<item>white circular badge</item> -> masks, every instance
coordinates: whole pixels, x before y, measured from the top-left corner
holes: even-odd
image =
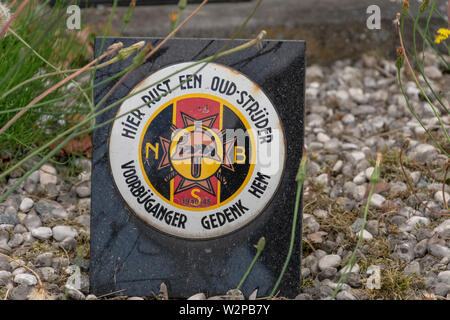
[[[154,228],[174,236],[192,239],[206,239],[225,235],[242,227],[257,217],[270,202],[280,183],[285,161],[285,140],[280,120],[274,106],[258,85],[236,70],[216,63],[203,64],[188,68],[194,62],[185,62],[164,68],[152,74],[132,90],[132,96],[122,103],[112,127],[109,145],[109,155],[112,174],[116,185],[125,202],[138,217]]]

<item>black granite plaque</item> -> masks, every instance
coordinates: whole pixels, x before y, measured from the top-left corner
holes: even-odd
[[[263,41],[260,48],[254,47],[216,60],[190,78],[199,67],[173,75],[173,71],[216,53],[228,40],[196,39],[172,39],[154,56],[137,70],[106,100],[108,105],[126,96],[131,90],[140,91],[156,79],[169,78],[158,87],[146,89],[118,106],[100,115],[95,122],[99,124],[136,106],[146,103],[140,110],[96,130],[93,135],[91,229],[91,260],[90,277],[92,294],[100,295],[121,290],[121,294],[148,296],[158,292],[162,281],[168,285],[170,298],[184,298],[201,291],[210,296],[223,294],[237,286],[256,253],[255,245],[260,237],[266,237],[266,247],[241,289],[246,296],[259,287],[258,296],[267,296],[273,287],[288,252],[296,189],[295,179],[303,144],[305,45],[303,41]],[[301,215],[298,219],[293,254],[279,289],[281,296],[292,297],[299,293],[301,260]],[[277,144],[279,152],[271,155],[282,160],[279,170],[270,175],[260,167],[258,158],[263,145]],[[96,84],[123,69],[132,63],[131,58],[96,71]],[[106,38],[105,48],[120,40],[126,47],[143,39],[155,46],[162,39],[152,38]],[[95,88],[95,103],[99,102],[116,80]],[[241,143],[230,134],[229,128],[252,132]],[[201,144],[191,143],[192,149],[183,148],[185,141],[194,141],[200,136]],[[95,44],[97,56],[102,39],[97,39]],[[243,44],[244,40],[234,40],[231,47]]]

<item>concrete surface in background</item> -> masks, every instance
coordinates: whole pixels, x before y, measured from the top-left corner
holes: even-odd
[[[393,56],[398,42],[392,22],[396,14],[401,8],[401,4],[387,0],[264,0],[256,13],[239,38],[252,38],[262,29],[267,30],[269,39],[301,39],[307,41],[308,63],[316,62],[327,63],[337,59],[357,57],[362,52],[372,51],[385,56]],[[258,2],[254,0],[250,2],[234,3],[212,3],[207,5],[178,33],[176,37],[216,38],[228,38],[237,30]],[[158,6],[142,6],[136,7],[133,18],[124,32],[123,36],[166,36],[170,30],[169,14],[177,11],[177,7],[173,5],[162,5]],[[111,9],[109,5],[100,7],[83,9],[83,21],[91,25],[100,34],[106,27]],[[368,5],[377,4],[381,9],[381,15],[382,21],[380,30],[369,30],[366,25],[366,21],[369,16],[366,12]],[[116,13],[112,28],[113,35],[118,35],[127,7],[118,7]],[[437,8],[446,16],[447,1],[437,0]],[[445,26],[446,22],[434,16],[432,23],[435,28]],[[191,13],[198,6],[192,3],[183,13],[182,18]],[[418,1],[410,1],[412,11],[417,13]]]

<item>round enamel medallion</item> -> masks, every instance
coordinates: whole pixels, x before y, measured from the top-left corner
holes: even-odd
[[[228,67],[214,63],[199,65],[189,68],[194,63],[186,62],[164,68],[152,74],[133,89],[130,97],[122,103],[112,127],[109,145],[109,156],[112,175],[120,194],[134,214],[151,226],[165,233],[179,237],[193,239],[206,239],[225,235],[238,229],[249,223],[261,213],[273,197],[281,180],[285,159],[285,140],[280,120],[274,106],[259,86],[241,73]]]

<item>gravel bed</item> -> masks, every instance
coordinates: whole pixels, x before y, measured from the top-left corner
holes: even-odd
[[[357,263],[336,298],[341,300],[375,299],[450,299],[450,219],[427,209],[419,203],[408,187],[400,169],[398,156],[406,137],[411,140],[404,154],[405,170],[418,196],[431,208],[437,211],[443,211],[442,179],[447,158],[441,155],[409,112],[396,80],[396,70],[393,62],[364,54],[358,61],[345,60],[337,61],[331,66],[311,66],[307,68],[305,140],[309,158],[307,170],[308,176],[304,189],[303,240],[302,281],[297,299],[329,299],[354,249],[360,229],[369,183],[377,152],[383,153],[381,178],[371,202],[362,242],[357,254]],[[48,163],[32,175],[4,202],[0,204],[0,251],[15,258],[17,263],[0,256],[0,298],[19,300],[38,298],[40,293],[51,299],[99,299],[89,293],[90,176],[91,168],[90,159],[75,160],[76,178],[67,174],[70,169]],[[404,74],[405,90],[416,112],[438,138],[444,142],[438,121],[410,77]],[[427,53],[425,71],[436,91],[441,93],[446,104],[450,106],[449,75],[442,72],[435,57]],[[1,193],[12,185],[24,172],[19,170],[12,173],[1,188]],[[230,299],[232,291],[218,297],[208,297],[201,293],[194,295],[191,299]],[[148,298],[168,298],[164,284],[160,293]],[[449,127],[450,116],[441,111],[443,122]],[[450,187],[447,183],[444,196],[450,201]],[[143,299],[139,297],[119,296],[113,299]],[[245,298],[255,299],[257,292]],[[38,277],[23,265],[35,271]],[[237,298],[244,299],[241,293]]]

